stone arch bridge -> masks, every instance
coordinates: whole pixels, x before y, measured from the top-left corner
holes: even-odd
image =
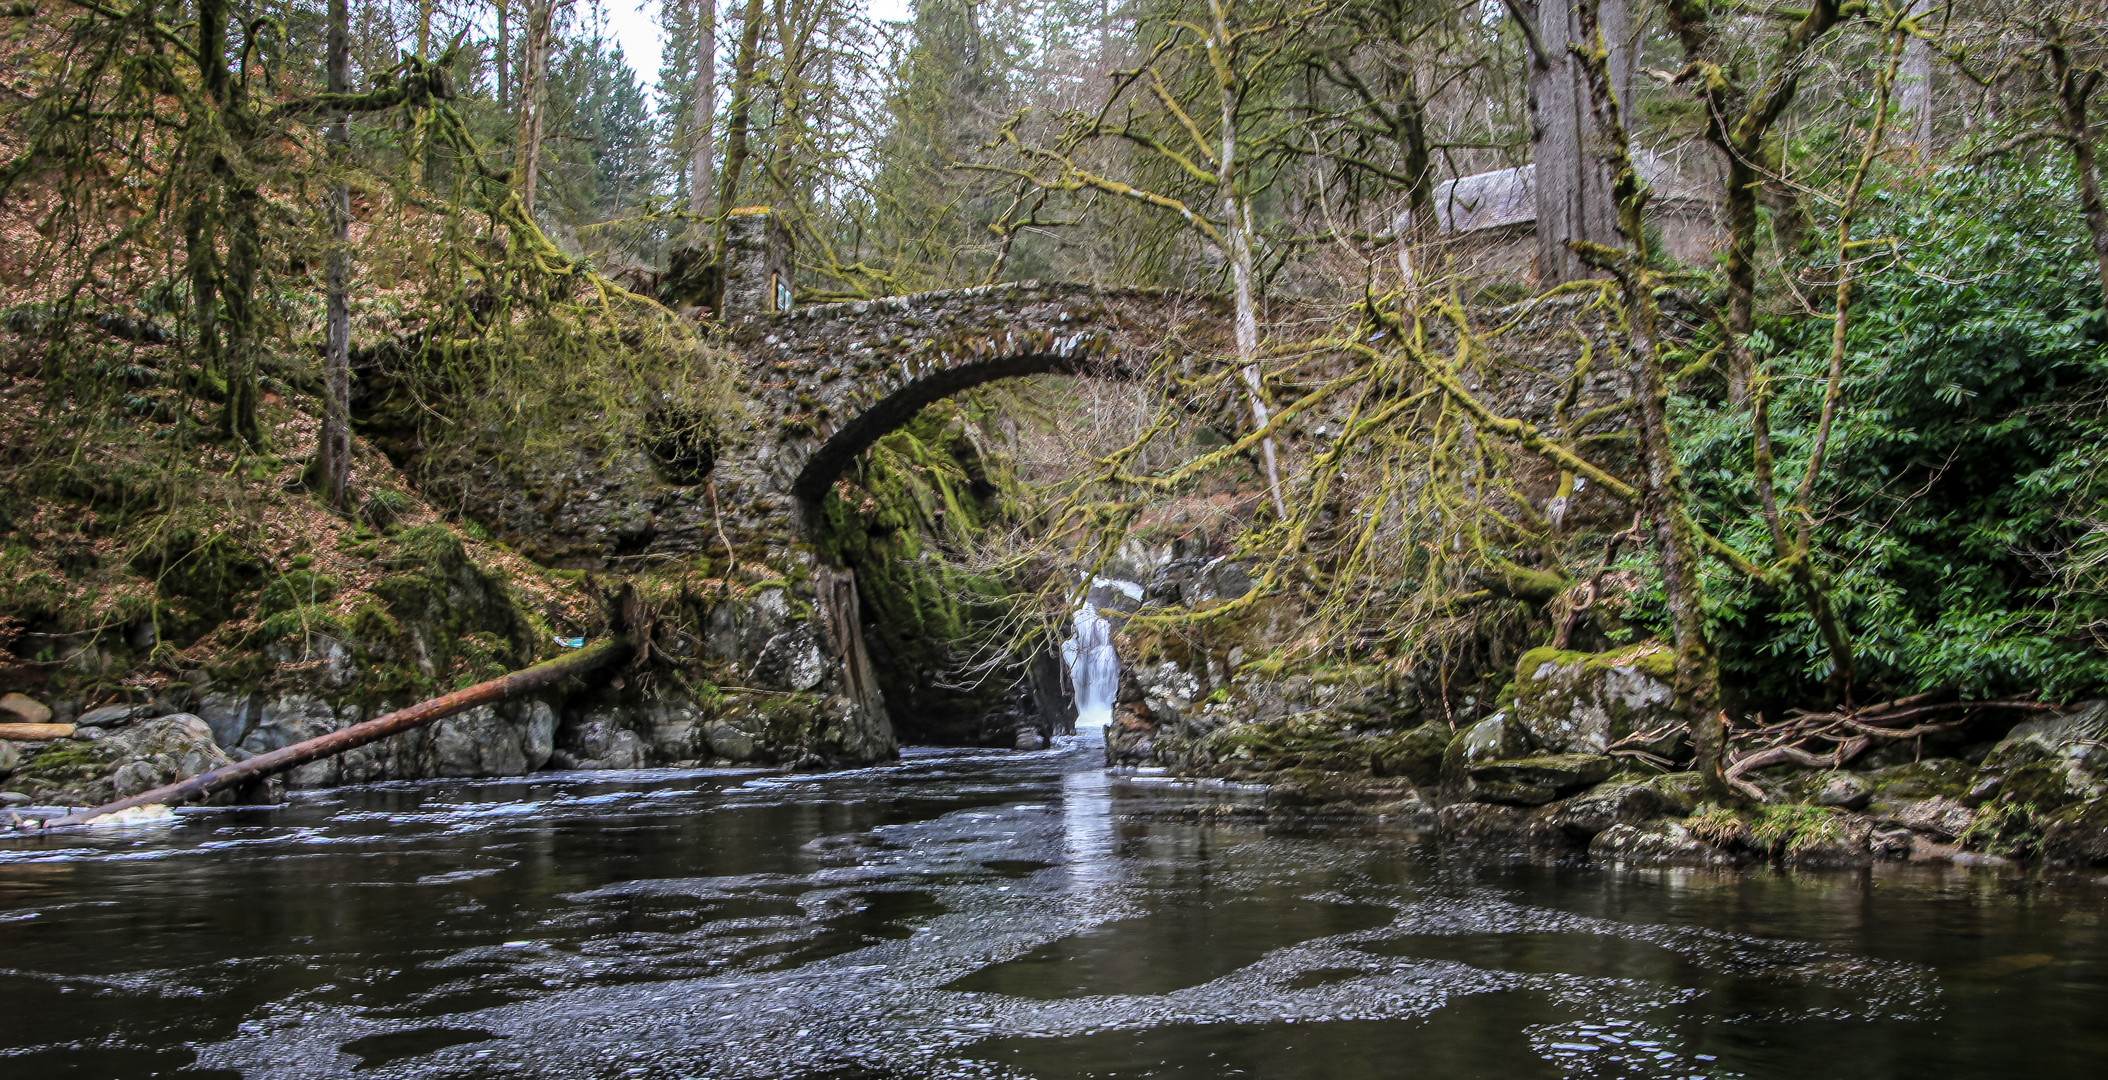
[[[752,411],[742,445],[728,448],[713,477],[722,511],[752,537],[800,538],[804,510],[817,503],[858,455],[934,402],[996,380],[1050,373],[1137,380],[1162,363],[1222,356],[1228,345],[1229,306],[1219,298],[1182,297],[1158,290],[1100,288],[1073,284],[1021,282],[783,310],[790,271],[789,242],[770,214],[755,212],[734,217],[724,307],[733,352],[745,363],[744,391]]]
[[[702,467],[675,468],[641,450],[611,468],[576,457],[526,481],[487,485],[511,505],[478,516],[523,526],[504,538],[547,565],[613,569],[635,560],[708,558],[717,566],[736,561],[741,581],[768,576],[714,614],[701,659],[733,674],[737,705],[761,742],[804,745],[821,760],[858,763],[890,755],[893,731],[864,648],[854,572],[825,563],[809,541],[816,505],[859,454],[933,402],[998,379],[1052,373],[1135,379],[1163,364],[1225,355],[1231,314],[1224,301],[1151,291],[1026,282],[791,309],[787,287],[792,268],[789,239],[770,212],[735,212],[730,223],[722,311],[727,343],[743,365],[744,429]]]

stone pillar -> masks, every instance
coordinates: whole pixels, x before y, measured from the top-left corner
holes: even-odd
[[[792,239],[780,216],[771,207],[760,206],[734,209],[727,213],[722,319],[729,323],[760,315],[788,311],[791,306],[794,264]]]

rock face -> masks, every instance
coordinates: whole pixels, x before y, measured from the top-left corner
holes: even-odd
[[[1562,754],[1491,761],[1469,767],[1468,773],[1474,798],[1478,801],[1525,805],[1543,805],[1562,795],[1571,794],[1600,783],[1615,771],[1614,761],[1607,756],[1587,754]]]
[[[2093,701],[2064,715],[2017,724],[1986,756],[1963,802],[1978,807],[1965,839],[1996,855],[2040,855],[2053,862],[2083,865],[2108,865],[2108,701]]]
[[[8,789],[28,796],[34,803],[64,806],[94,806],[124,798],[233,763],[213,740],[211,729],[195,715],[177,714],[135,724],[128,728],[91,741],[61,740],[26,753],[8,781]]]
[[[1524,654],[1517,663],[1513,717],[1528,733],[1534,744],[1550,753],[1603,753],[1612,745],[1634,734],[1661,733],[1641,747],[1668,757],[1681,745],[1685,719],[1672,710],[1673,653],[1659,643],[1650,642],[1597,655],[1542,647]]]
[[[1651,865],[1731,866],[1738,861],[1732,853],[1694,837],[1682,823],[1670,819],[1636,824],[1621,823],[1613,825],[1597,834],[1587,846],[1591,860],[1614,864]]]

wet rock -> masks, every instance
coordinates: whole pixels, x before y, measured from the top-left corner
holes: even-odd
[[[1603,755],[1563,754],[1491,761],[1468,767],[1473,801],[1528,805],[1539,805],[1550,802],[1561,794],[1568,794],[1599,783],[1608,778],[1615,769],[1615,760]]]
[[[322,735],[360,721],[363,713],[354,705],[343,706],[317,695],[295,693],[267,699],[260,707],[258,721],[243,737],[237,748],[241,758],[278,749]],[[317,761],[304,769],[324,764]]]
[[[2108,797],[2082,803],[2051,815],[2045,828],[2041,846],[2043,855],[2055,863],[2091,866],[2108,865]]]
[[[1036,731],[1028,729],[1018,732],[1015,742],[1015,749],[1022,751],[1037,751],[1045,749],[1048,741]]]
[[[1623,864],[1656,865],[1730,866],[1738,860],[1732,853],[1707,843],[1692,835],[1682,823],[1668,819],[1644,823],[1616,823],[1596,834],[1587,847],[1591,860]]]
[[[1253,582],[1243,563],[1228,557],[1219,557],[1214,559],[1182,558],[1170,560],[1148,577],[1146,595],[1149,600],[1169,602],[1188,607],[1241,598],[1251,590]]]
[[[68,741],[53,743],[25,759],[6,783],[8,788],[41,805],[80,806],[101,805],[233,763],[213,741],[210,728],[195,715],[177,714],[136,724],[93,743]]]
[[[1123,705],[1115,711],[1114,722],[1105,726],[1106,763],[1108,767],[1143,766],[1154,764],[1156,758],[1155,727],[1135,715],[1131,706]]]
[[[80,728],[105,728],[122,726],[134,720],[151,715],[153,707],[140,705],[111,705],[92,710],[78,717],[74,722]]]
[[[1951,841],[1963,835],[1974,821],[1975,812],[1958,800],[1943,795],[1907,803],[1885,819],[1911,831],[1928,834],[1944,841]]]
[[[39,701],[21,693],[9,693],[0,697],[0,722],[14,722],[40,724],[51,722],[53,714],[51,709]]]
[[[2108,795],[2108,746],[2099,737],[2100,730],[2108,724],[2108,701],[2092,701],[2065,715],[2018,724],[1986,755],[1972,786],[2003,802],[2024,801],[2045,809]],[[2010,790],[2017,780],[2025,792]]]
[[[1885,829],[1877,827],[1870,833],[1869,842],[1870,852],[1876,861],[1904,861],[1920,858],[1917,834],[1906,828]]]
[[[1866,778],[1850,772],[1836,772],[1827,777],[1815,793],[1811,801],[1818,805],[1842,809],[1856,810],[1865,806],[1871,797],[1873,789],[1871,782]]]
[[[1459,731],[1445,750],[1440,773],[1442,797],[1447,802],[1468,801],[1473,797],[1475,786],[1469,772],[1475,767],[1495,761],[1526,757],[1533,749],[1527,731],[1505,713],[1499,713]]]
[[[1577,845],[1566,832],[1550,822],[1541,814],[1518,806],[1481,803],[1458,803],[1440,808],[1435,815],[1435,834],[1445,852],[1454,850],[1482,856],[1531,857],[1553,857],[1576,850]]]
[[[482,706],[443,720],[429,728],[428,746],[433,762],[433,771],[436,776],[461,778],[485,776],[524,775],[532,770],[517,727],[499,716],[493,706]]]
[[[1658,643],[1650,642],[1610,652],[1593,654],[1540,647],[1518,659],[1513,716],[1540,748],[1555,753],[1601,753],[1614,743],[1636,733],[1663,732],[1644,748],[1668,757],[1678,750],[1685,725],[1684,718],[1672,710],[1673,653]]]
[[[708,722],[703,729],[703,737],[707,747],[712,755],[734,762],[750,762],[759,758],[763,742],[758,734],[729,719],[718,719]]]
[[[573,719],[561,726],[557,734],[557,745],[551,756],[552,763],[567,769],[604,770],[626,770],[643,768],[649,763],[646,742],[634,731],[622,725],[616,716],[609,714],[588,714]]]
[[[1965,795],[1971,786],[1974,767],[1963,761],[1950,758],[1930,758],[1866,772],[1865,777],[1873,789],[1873,803],[1896,805],[1940,795],[1959,798]]]
[[[1197,676],[1170,660],[1156,665],[1135,668],[1134,679],[1141,692],[1143,710],[1158,723],[1177,723],[1194,709],[1195,702],[1201,695],[1201,683]]]
[[[206,693],[200,696],[193,709],[213,730],[215,739],[222,747],[235,747],[240,745],[261,718],[263,700],[262,695],[250,693],[233,693],[221,691]]]
[[[1835,814],[1828,828],[1804,833],[1782,846],[1777,858],[1783,866],[1805,869],[1828,869],[1866,866],[1876,860],[1872,840],[1872,823],[1861,815]]]
[[[1605,783],[1546,807],[1544,813],[1547,821],[1578,841],[1585,843],[1614,825],[1638,823],[1661,817],[1674,809],[1670,799],[1651,781],[1640,780]]]
[[[21,758],[20,751],[13,742],[0,740],[0,779],[4,779],[8,775],[19,765]]]

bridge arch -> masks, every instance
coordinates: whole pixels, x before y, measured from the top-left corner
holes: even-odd
[[[1001,380],[1043,374],[1088,375],[1130,380],[1146,371],[1122,362],[1123,357],[1095,358],[1088,342],[1078,340],[1070,351],[1032,351],[996,355],[982,361],[943,368],[909,380],[849,418],[813,449],[793,484],[793,493],[806,504],[817,504],[857,457],[886,435],[906,425],[925,407],[973,388]]]
[[[1229,321],[1226,305],[1213,298],[1183,297],[1156,291],[1025,282],[825,305],[748,320],[734,343],[747,362],[759,455],[791,514],[805,518],[859,454],[935,402],[989,382],[1040,374],[1088,375],[1123,380],[1140,379],[1165,359],[1222,355]]]

